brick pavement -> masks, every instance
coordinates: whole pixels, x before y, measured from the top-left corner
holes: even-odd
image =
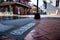
[[[54,20],[56,19],[43,19],[39,20],[34,20],[39,23],[29,34],[25,37],[25,40],[60,40],[60,20],[58,19]]]

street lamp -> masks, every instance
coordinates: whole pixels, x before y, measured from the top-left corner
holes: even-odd
[[[38,6],[39,4],[39,0],[37,0],[37,11],[36,11],[34,19],[40,19],[40,15]]]

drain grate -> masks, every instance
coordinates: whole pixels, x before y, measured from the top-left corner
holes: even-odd
[[[10,34],[17,35],[21,35],[25,32],[32,27],[36,25],[36,23],[30,23],[26,25],[21,27],[21,28],[18,29],[11,32],[10,33]]]

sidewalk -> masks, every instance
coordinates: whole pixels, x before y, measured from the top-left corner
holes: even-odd
[[[25,38],[25,40],[60,40],[60,18],[58,19],[59,18],[56,19],[52,18],[54,19],[49,18],[51,19],[46,18],[48,19],[34,20],[38,23],[40,23],[36,26],[35,27]]]
[[[5,14],[0,13],[0,16],[13,16],[24,17],[34,17],[34,15],[22,15],[10,14],[7,13]],[[60,15],[40,15],[42,19],[42,17],[60,17]]]
[[[41,15],[40,14],[41,18],[46,17],[60,17],[60,15]],[[20,15],[20,17],[34,17],[34,15]]]
[[[25,25],[33,21],[35,19],[31,18],[24,18],[26,19],[22,19],[10,20],[0,21],[0,32],[4,32],[8,30],[11,30],[12,28],[15,29],[13,28],[17,29],[15,28],[20,28],[20,27]]]

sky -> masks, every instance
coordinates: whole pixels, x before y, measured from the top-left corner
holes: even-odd
[[[43,0],[39,0],[39,7],[43,5]],[[31,0],[32,3],[36,5],[37,3],[36,4],[37,0]]]

